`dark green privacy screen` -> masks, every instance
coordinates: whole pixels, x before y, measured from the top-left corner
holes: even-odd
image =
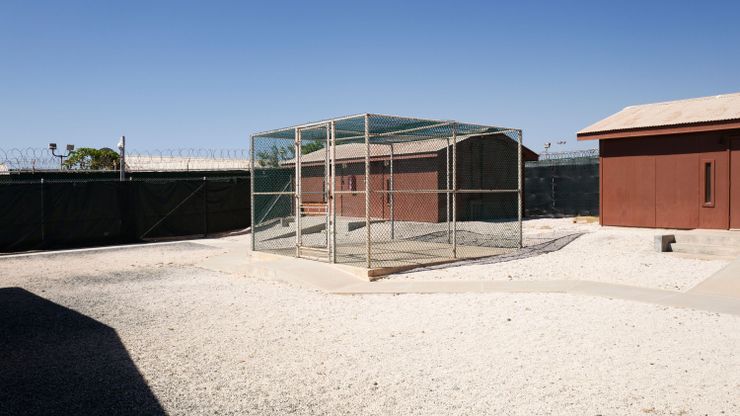
[[[128,243],[160,238],[203,235],[246,228],[250,225],[249,177],[245,175],[241,177],[221,178],[129,181],[121,182],[108,180],[48,182],[25,181],[0,183],[0,253],[17,251]]]
[[[527,217],[552,216],[599,215],[599,171],[598,158],[581,158],[577,160],[556,161],[528,162],[525,168],[525,213]]]

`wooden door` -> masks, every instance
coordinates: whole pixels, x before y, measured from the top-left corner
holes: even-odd
[[[731,141],[730,150],[730,228],[735,229],[740,229],[740,138],[736,138]]]

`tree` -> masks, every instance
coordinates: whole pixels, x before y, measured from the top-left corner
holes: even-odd
[[[291,146],[280,147],[276,145],[272,145],[270,149],[266,151],[261,151],[257,152],[257,158],[261,167],[280,167],[280,162],[287,160],[293,159],[295,156],[294,148]],[[311,141],[301,145],[301,154],[307,154],[324,148],[324,143],[319,141]]]
[[[64,167],[68,169],[87,170],[115,170],[119,169],[119,154],[111,149],[107,148],[98,149],[85,147],[77,149],[63,163]]]
[[[294,158],[294,152],[293,147],[288,146],[284,147],[279,147],[276,145],[272,145],[270,149],[266,151],[262,151],[256,152],[260,167],[280,167],[280,162]]]
[[[315,141],[311,142],[307,142],[306,144],[302,144],[301,154],[307,154],[324,148],[324,143],[320,141]]]

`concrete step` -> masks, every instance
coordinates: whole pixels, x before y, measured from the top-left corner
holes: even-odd
[[[300,247],[300,257],[307,258],[316,260],[327,261],[328,259],[328,249],[320,247]]]
[[[722,231],[718,232],[707,232],[685,233],[678,233],[674,235],[677,243],[695,244],[702,245],[712,245],[719,246],[736,247],[740,248],[740,232],[732,231]]]
[[[708,255],[728,257],[734,258],[740,256],[740,246],[717,245],[703,244],[699,244],[680,242],[679,243],[677,238],[677,242],[672,244],[671,248],[673,252],[682,253],[686,253]]]

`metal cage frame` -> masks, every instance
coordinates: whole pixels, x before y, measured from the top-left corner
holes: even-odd
[[[368,113],[364,113],[307,123],[256,133],[250,136],[251,199],[252,251],[259,251],[257,233],[262,222],[257,216],[256,198],[265,197],[280,198],[285,195],[293,201],[291,209],[295,224],[295,257],[316,257],[306,253],[306,247],[302,242],[302,228],[301,219],[305,216],[303,199],[307,192],[302,189],[302,171],[306,168],[302,162],[303,142],[324,140],[324,176],[326,248],[326,255],[323,259],[333,263],[337,262],[337,215],[336,196],[345,193],[364,194],[364,226],[365,230],[364,267],[370,269],[380,263],[374,256],[371,207],[371,195],[375,193],[385,193],[390,206],[390,238],[394,240],[395,226],[394,202],[397,193],[431,193],[444,194],[450,260],[462,258],[458,252],[458,211],[457,202],[458,196],[466,193],[485,194],[503,193],[516,195],[516,248],[522,248],[523,183],[522,130],[518,129],[466,123],[450,120],[437,120]],[[458,184],[457,144],[467,138],[488,135],[504,135],[516,143],[516,188],[492,189],[459,189]],[[444,189],[398,190],[394,189],[394,145],[401,143],[410,143],[434,139],[447,140]],[[292,158],[280,160],[280,167],[293,166],[292,190],[287,190],[287,186],[279,190],[263,191],[255,187],[255,181],[260,171],[270,169],[256,154],[256,141],[263,139],[292,141]],[[337,189],[337,147],[344,144],[362,145],[362,154],[357,156],[358,161],[364,159],[364,189],[346,190]],[[389,188],[384,190],[371,189],[371,159],[375,158],[370,146],[387,145],[389,150],[388,164],[390,173]]]

